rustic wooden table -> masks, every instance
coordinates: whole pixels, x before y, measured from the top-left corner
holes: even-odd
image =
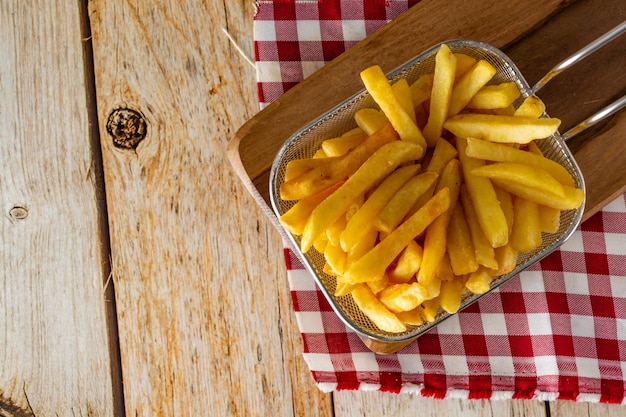
[[[0,1],[0,205],[0,416],[154,416],[256,416],[374,416],[385,415],[464,416],[626,416],[625,407],[567,402],[431,400],[412,396],[367,392],[321,393],[314,384],[301,355],[301,341],[290,303],[280,237],[245,189],[226,158],[227,143],[241,125],[257,113],[255,70],[241,55],[253,56],[252,26],[255,2],[111,0],[75,1]]]

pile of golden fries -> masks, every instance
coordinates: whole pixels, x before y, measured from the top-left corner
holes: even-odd
[[[325,258],[324,272],[336,277],[335,297],[351,296],[361,311],[383,332],[402,333],[410,326],[434,321],[439,309],[455,314],[465,292],[480,294],[488,291],[493,277],[510,273],[517,265],[518,253],[531,251],[542,244],[542,233],[558,232],[561,211],[575,209],[583,203],[584,191],[575,187],[573,178],[563,166],[544,156],[534,141],[548,137],[556,132],[560,124],[558,119],[543,117],[545,107],[539,98],[530,95],[516,108],[512,105],[521,95],[513,82],[492,83],[496,70],[489,62],[453,52],[444,43],[436,53],[434,72],[423,76],[410,85],[404,78],[391,84],[379,66],[368,67],[360,75],[366,89],[379,107],[359,110],[354,117],[358,127],[338,137],[325,140],[313,158],[289,161],[280,190],[280,198],[296,203],[280,217],[280,222],[290,233],[299,236],[303,254],[314,248]]]

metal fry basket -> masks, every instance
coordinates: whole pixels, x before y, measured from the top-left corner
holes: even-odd
[[[335,298],[336,279],[323,271],[325,261],[324,256],[313,248],[304,255],[300,250],[300,237],[285,232],[307,269],[311,272],[331,306],[344,323],[358,334],[370,350],[379,353],[393,353],[420,336],[451,315],[440,309],[434,321],[417,326],[410,326],[405,333],[389,333],[379,330],[361,311],[353,301],[350,294]],[[367,91],[363,90],[301,129],[286,141],[275,158],[270,174],[270,197],[275,213],[280,216],[292,207],[296,202],[280,200],[279,190],[284,178],[286,165],[291,160],[312,157],[325,139],[336,137],[355,127],[354,115],[359,109],[377,107]],[[514,104],[515,108],[527,97],[534,94],[536,89],[531,88],[513,62],[502,52],[487,44],[470,40],[454,40],[445,42],[454,53],[462,53],[477,59],[484,59],[496,68],[497,72],[490,84],[514,81],[522,94]],[[534,251],[519,254],[516,268],[510,274],[494,277],[488,293],[554,251],[568,239],[580,223],[584,209],[584,204],[577,209],[562,212],[559,230],[555,233],[543,235],[543,244]],[[581,171],[559,132],[537,142],[544,155],[564,166],[574,179],[576,187],[586,190]],[[435,56],[441,44],[438,44],[386,75],[392,82],[404,77],[410,84],[423,75],[434,72]],[[476,295],[468,292],[462,298],[460,311],[486,294]]]

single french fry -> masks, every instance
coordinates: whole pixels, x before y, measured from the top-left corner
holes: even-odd
[[[421,304],[427,298],[427,290],[419,284],[415,282],[409,283],[394,284],[390,285],[378,294],[378,299],[391,311],[395,313],[406,311],[411,311]]]
[[[347,253],[351,250],[368,230],[371,229],[371,222],[377,214],[385,205],[394,194],[412,177],[419,171],[421,165],[410,165],[398,169],[387,177],[372,193],[369,197],[350,219],[340,237],[341,246]]]
[[[437,140],[441,137],[444,124],[448,113],[456,71],[456,58],[447,45],[443,44],[436,53],[433,86],[431,96],[429,117],[426,125],[424,128],[423,134],[429,147],[434,147]]]
[[[336,288],[334,293],[335,297],[341,297],[350,294],[354,288],[354,285],[337,281],[337,283]]]
[[[434,322],[437,317],[440,307],[440,303],[438,297],[424,301],[422,304],[422,308],[421,314],[424,321],[429,322]]]
[[[441,282],[450,280],[455,278],[454,274],[452,270],[452,267],[449,254],[446,252],[443,257],[440,263],[439,263],[435,272],[435,278]]]
[[[561,210],[570,210],[579,208],[584,202],[585,194],[582,189],[564,186],[564,196],[560,196],[552,192],[537,188],[529,187],[519,183],[507,180],[499,179],[492,179],[494,184],[510,192],[510,193],[534,202],[538,204],[543,205]]]
[[[328,240],[331,244],[339,248],[340,248],[340,236],[346,226],[347,222],[347,214],[340,216],[333,222],[327,227],[325,232]]]
[[[478,270],[470,274],[469,277],[465,283],[465,287],[474,294],[482,294],[490,290],[490,284],[493,279],[493,271],[485,267],[480,266]]]
[[[493,248],[489,243],[485,236],[476,216],[476,213],[466,186],[463,184],[460,191],[460,201],[462,205],[471,235],[472,241],[474,247],[476,259],[479,264],[491,269],[496,269],[498,266],[497,262],[495,258],[495,253]]]
[[[475,168],[471,171],[473,175],[495,179],[507,180],[513,182],[529,187],[540,189],[551,192],[560,197],[564,197],[565,193],[565,187],[548,172],[540,168],[518,163],[506,162],[499,162]]]
[[[415,241],[411,239],[398,258],[395,265],[389,270],[388,275],[391,281],[395,283],[406,283],[413,278],[419,269],[423,255],[423,251],[420,245]]]
[[[487,85],[483,87],[475,94],[467,105],[468,108],[475,109],[481,109],[486,110],[507,108],[520,96],[520,92],[517,86],[514,82],[503,82],[503,83],[491,85]]]
[[[373,249],[377,242],[378,238],[378,231],[370,227],[355,244],[351,247],[347,253],[346,268],[348,268],[355,262],[372,249]]]
[[[539,168],[548,172],[561,183],[565,185],[573,186],[574,182],[573,178],[563,166],[556,162],[539,154],[514,148],[505,144],[489,142],[484,140],[471,138],[467,138],[467,143],[466,154],[471,157],[498,162],[503,162],[518,163],[533,167]]]
[[[456,136],[466,138],[470,137],[488,140],[493,142],[508,143],[518,143],[523,144],[538,139],[547,138],[556,132],[560,124],[560,120],[555,118],[545,118],[535,119],[523,117],[469,113],[462,113],[448,119],[444,124],[444,128],[451,132]]]
[[[312,211],[316,207],[326,198],[336,190],[338,189],[343,182],[339,182],[311,196],[304,198],[298,202],[287,211],[280,216],[279,220],[282,226],[289,232],[297,235],[301,235]]]
[[[494,189],[501,208],[504,214],[508,228],[509,232],[509,237],[512,230],[513,225],[515,217],[513,201],[513,196],[507,191],[494,185]]]
[[[392,85],[392,89],[402,107],[406,112],[414,123],[416,122],[416,118],[415,111],[413,104],[411,89],[406,79],[402,78],[393,84]]]
[[[365,284],[358,284],[354,286],[351,294],[355,303],[364,314],[381,330],[393,333],[398,333],[406,331],[406,326],[378,300],[369,287]]]
[[[345,266],[347,255],[340,247],[336,246],[329,242],[326,246],[323,254],[325,258],[326,262],[334,273],[339,276],[343,274]]]
[[[461,302],[461,298],[465,288],[465,283],[463,277],[456,277],[454,279],[442,282],[440,293],[438,297],[439,303],[443,310],[451,314],[458,312]]]
[[[437,267],[446,252],[447,232],[450,219],[458,198],[461,181],[461,171],[459,159],[452,159],[444,169],[437,185],[436,192],[448,188],[451,202],[447,210],[440,216],[432,222],[426,230],[423,247],[423,259],[417,277],[418,282],[424,285],[428,285],[430,281],[434,279]]]
[[[541,231],[548,233],[555,233],[558,231],[560,224],[560,218],[561,210],[557,209],[543,205],[538,205],[540,225]]]
[[[535,96],[527,96],[524,100],[520,106],[515,110],[514,115],[520,117],[539,118],[544,114],[546,107],[543,101],[539,97]]]
[[[389,122],[387,118],[382,111],[376,109],[370,108],[364,108],[356,112],[354,116],[355,121],[360,128],[369,135],[371,135]]]
[[[423,324],[423,320],[421,316],[422,307],[420,305],[414,309],[409,311],[405,311],[396,313],[395,314],[401,322],[407,325],[417,326]]]
[[[396,96],[386,76],[378,65],[374,65],[364,70],[360,73],[361,78],[367,90],[383,112],[399,135],[401,139],[417,144],[425,150],[427,144],[422,134],[416,124],[407,113]]]
[[[475,249],[473,243],[470,230],[461,204],[457,204],[452,212],[447,232],[447,248],[453,273],[458,276],[469,274],[477,270],[479,265],[476,259]]]
[[[431,186],[436,183],[439,176],[435,173],[431,172],[425,172],[412,178],[403,185],[380,211],[373,220],[372,225],[375,229],[382,232],[389,233],[395,229],[402,221],[409,211],[417,201],[419,197],[426,193]]]
[[[374,281],[370,281],[366,282],[366,283],[373,293],[377,295],[383,290],[388,287],[389,287],[390,283],[388,276],[385,274],[379,279]]]
[[[346,179],[360,168],[364,162],[385,144],[396,141],[398,137],[396,133],[391,125],[385,125],[346,155],[340,157],[306,172],[299,176],[288,181],[283,182],[280,187],[280,198],[287,201],[294,200],[298,200],[314,194],[338,182]]]
[[[536,248],[541,245],[542,239],[540,225],[538,204],[519,197],[515,197],[514,201],[515,219],[510,238],[512,248],[521,252],[528,252]]]
[[[384,145],[365,161],[359,169],[345,181],[345,183],[319,204],[311,213],[303,231],[301,242],[301,248],[304,253],[308,251],[315,240],[324,230],[346,211],[352,201],[384,178],[402,163],[418,160],[423,154],[424,150],[420,146],[410,142],[402,141],[394,141]]]
[[[327,158],[309,158],[295,159],[290,161],[286,164],[284,181],[288,181],[299,176],[308,171],[312,170],[312,169],[325,164],[331,161],[337,157],[329,157]]]
[[[398,256],[411,240],[420,234],[440,215],[447,210],[451,202],[449,188],[444,188],[438,192],[419,210],[399,226],[389,235],[349,268],[341,279],[347,282],[354,283],[372,281],[380,278],[394,259]]]
[[[458,156],[458,151],[447,139],[439,138],[436,143],[432,156],[427,166],[426,171],[429,172],[434,172],[440,175],[447,164],[451,160]]]
[[[339,137],[326,140],[322,142],[321,146],[325,153],[330,157],[340,156],[344,155],[366,140],[369,135],[360,129],[357,131],[352,131]]]
[[[448,117],[456,115],[464,109],[476,93],[489,82],[496,73],[496,68],[485,60],[479,60],[455,83],[451,95]]]
[[[410,85],[411,94],[414,108],[418,107],[423,103],[430,99],[432,90],[433,82],[433,74],[425,74],[418,78],[414,83]]]
[[[493,248],[505,245],[508,241],[509,232],[507,222],[491,182],[488,178],[479,177],[471,173],[476,168],[485,165],[485,160],[468,157],[466,153],[467,141],[462,138],[457,138],[457,147],[462,168],[464,180],[471,198],[472,203],[476,213],[477,218],[485,236]]]
[[[494,275],[503,275],[507,274],[511,272],[516,268],[517,264],[518,255],[518,251],[513,248],[510,242],[505,245],[501,247],[495,249],[495,253],[498,264],[498,269],[494,273]]]
[[[454,53],[456,60],[456,64],[455,79],[458,80],[469,71],[477,61],[476,59],[468,55],[460,53]]]

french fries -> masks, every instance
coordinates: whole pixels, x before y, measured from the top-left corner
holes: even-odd
[[[324,257],[323,272],[335,279],[334,297],[351,297],[358,308],[381,331],[400,334],[411,327],[435,321],[440,314],[457,312],[465,293],[482,294],[489,290],[495,277],[510,273],[516,269],[519,253],[535,251],[546,234],[559,231],[561,211],[579,208],[584,200],[584,191],[576,186],[567,168],[543,155],[535,141],[551,136],[558,128],[560,120],[543,117],[545,109],[543,102],[535,96],[516,101],[520,94],[515,83],[493,83],[495,68],[485,61],[454,53],[444,44],[436,54],[434,73],[420,76],[413,84],[399,78],[392,85],[377,65],[360,72],[361,80],[377,105],[357,111],[353,118],[357,127],[339,136],[324,140],[313,158],[291,161],[286,168],[285,179],[279,191],[283,200],[296,202],[279,219],[286,230],[299,237],[302,253],[314,250]]]

